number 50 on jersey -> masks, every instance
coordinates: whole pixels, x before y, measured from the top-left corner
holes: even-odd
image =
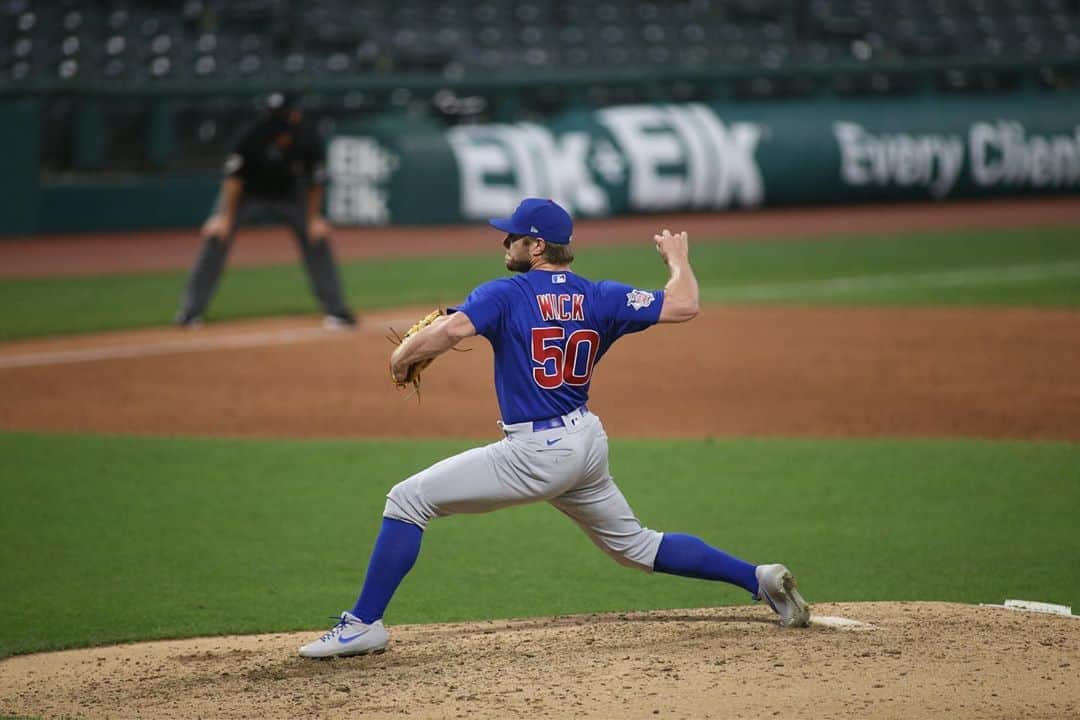
[[[566,331],[562,326],[535,328],[531,329],[531,353],[534,364],[533,373],[534,380],[542,389],[553,390],[564,384],[575,386],[586,386],[590,381],[600,342],[599,332],[589,329],[579,329],[566,336]]]

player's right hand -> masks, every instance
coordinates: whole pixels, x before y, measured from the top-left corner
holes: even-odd
[[[329,238],[331,231],[330,226],[326,219],[320,216],[316,216],[308,219],[307,230],[308,239],[312,242],[322,242]]]
[[[224,215],[216,213],[207,219],[202,228],[201,233],[203,237],[217,237],[222,240],[227,237],[231,228],[229,226],[230,224]]]
[[[670,265],[672,260],[685,261],[688,259],[688,234],[684,231],[673,234],[665,227],[660,234],[654,235],[654,241],[658,252],[661,256],[666,264]]]

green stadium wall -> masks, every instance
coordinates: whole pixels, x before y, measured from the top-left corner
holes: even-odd
[[[596,217],[633,213],[751,208],[760,206],[1072,193],[1080,192],[1080,95],[1029,95],[965,98],[930,96],[896,99],[817,100],[728,104],[642,104],[568,113],[545,124],[524,123],[460,126],[422,137],[388,131],[333,137],[328,147],[329,186],[328,203],[331,220],[341,224],[369,224],[471,221],[509,213],[522,196],[552,197],[567,205],[577,216]]]
[[[326,206],[331,220],[342,225],[423,224],[469,222],[510,212],[522,196],[556,197],[580,217],[601,217],[631,213],[705,211],[784,205],[1080,193],[1080,93],[1031,93],[969,96],[924,95],[884,99],[815,99],[745,103],[628,105],[568,112],[545,123],[466,125],[446,129],[398,122],[371,123],[330,139],[327,152],[330,177]],[[37,164],[41,144],[35,106],[28,101],[0,104],[3,153],[13,170],[1,181],[5,199],[0,210],[0,234],[124,230],[198,226],[208,213],[221,179],[218,173],[107,176],[101,172],[41,180]]]
[[[220,172],[180,177],[138,176],[93,181],[68,179],[45,184],[40,188],[39,211],[37,231],[58,233],[188,227],[201,224],[210,212],[221,182]]]
[[[37,106],[33,101],[0,101],[0,156],[3,160],[4,171],[0,176],[0,232],[13,233],[30,233],[36,230],[39,213],[38,200],[38,163],[40,140]]]

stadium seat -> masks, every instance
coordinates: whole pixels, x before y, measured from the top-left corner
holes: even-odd
[[[794,60],[824,63],[851,60],[868,63],[905,58],[983,60],[1076,55],[1080,50],[1080,5],[1074,0],[731,0],[602,0],[593,4],[552,0],[375,0],[358,4],[341,0],[189,0],[175,5],[123,0],[100,4],[57,0],[7,0],[0,18],[0,64],[5,82],[26,82],[42,78],[75,83],[103,80],[212,82],[228,79],[272,81],[276,77],[347,77],[373,71],[396,71],[415,74],[525,73],[629,66],[707,69],[725,66],[774,69],[789,66]]]
[[[327,118],[390,107],[421,108],[443,122],[551,114],[575,102],[596,104],[654,99],[707,99],[720,95],[766,99],[823,93],[879,95],[931,89],[948,92],[975,92],[1033,85],[1064,88],[1077,82],[1076,58],[1080,57],[1080,0],[527,0],[183,0],[174,4],[143,0],[0,0],[0,91],[42,94],[49,138],[63,134],[53,129],[81,116],[71,99],[91,88],[181,90],[175,125],[184,158],[213,158],[232,128],[218,102],[233,93],[231,104],[244,108],[251,96],[281,84],[318,88],[324,80],[334,91],[321,94]],[[537,83],[577,74],[591,82],[548,87],[501,98],[494,89],[439,95],[429,79],[461,82],[506,79]],[[424,88],[365,90],[365,80],[390,73],[409,86],[412,78],[425,79]],[[50,166],[71,162],[79,154],[62,145],[50,155]],[[938,69],[916,75],[902,69],[911,60]],[[591,81],[613,70],[637,80]],[[127,113],[137,124],[148,113]]]

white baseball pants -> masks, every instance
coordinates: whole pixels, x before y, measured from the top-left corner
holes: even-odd
[[[432,518],[458,514],[487,512],[505,507],[545,500],[576,522],[597,546],[621,564],[651,571],[663,534],[643,527],[609,474],[608,439],[599,418],[586,410],[576,410],[563,417],[564,426],[533,432],[531,422],[501,426],[507,437],[490,445],[475,448],[443,460],[392,487],[383,516],[425,527]]]

